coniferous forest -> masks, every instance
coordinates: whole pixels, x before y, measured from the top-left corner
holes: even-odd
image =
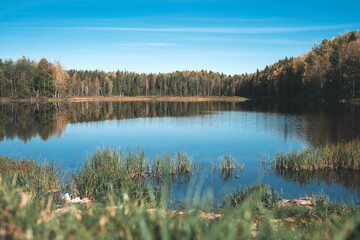
[[[233,75],[204,71],[178,71],[170,73],[148,74],[142,74],[124,71],[108,72],[100,71],[66,70],[59,62],[53,63],[44,58],[37,62],[24,57],[15,61],[10,59],[4,60],[0,59],[0,96],[11,98],[60,98],[84,96],[229,96],[242,96],[252,98],[273,98],[307,100],[332,100],[360,98],[360,30],[342,34],[332,40],[324,39],[320,45],[314,44],[312,50],[304,55],[294,58],[286,58],[266,67],[262,70],[249,74]]]

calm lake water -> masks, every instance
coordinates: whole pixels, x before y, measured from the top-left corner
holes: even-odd
[[[360,174],[355,172],[328,172],[314,175],[294,174],[271,171],[263,166],[263,161],[272,157],[274,153],[279,151],[298,150],[312,146],[351,140],[360,136],[360,106],[340,104],[324,104],[308,105],[297,103],[261,102],[248,101],[240,103],[212,102],[193,103],[181,102],[100,102],[32,104],[28,103],[0,104],[0,154],[16,158],[31,157],[38,161],[51,160],[64,167],[74,169],[81,167],[84,157],[90,154],[98,147],[105,147],[129,149],[143,148],[149,156],[155,153],[185,151],[192,155],[194,160],[209,166],[213,164],[217,165],[221,156],[230,153],[240,162],[246,163],[244,171],[237,170],[233,175],[239,178],[231,177],[227,179],[207,168],[193,182],[202,184],[204,198],[216,201],[223,199],[226,193],[232,192],[239,184],[243,186],[261,182],[270,184],[286,198],[294,198],[311,195],[320,192],[327,194],[331,199],[358,202],[360,198]],[[177,184],[172,187],[172,196],[183,202],[189,184]]]

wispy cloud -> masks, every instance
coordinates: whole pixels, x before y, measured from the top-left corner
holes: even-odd
[[[293,45],[306,45],[313,44],[313,42],[311,41],[300,41],[284,39],[248,39],[244,40],[241,40],[239,41],[248,42],[262,43],[267,44],[279,44],[284,45],[282,44]]]
[[[224,22],[236,23],[243,22],[262,22],[277,21],[281,21],[285,19],[277,17],[259,18],[231,18],[225,17],[227,18],[206,17],[200,18],[202,17],[194,17],[190,18],[188,17],[186,18],[179,18],[177,19],[182,21],[189,22],[207,22],[205,23],[213,22],[217,23]]]
[[[124,27],[75,27],[65,28],[63,29],[78,30],[82,30],[105,31],[117,31],[140,32],[170,32],[193,33],[213,33],[236,34],[256,34],[277,33],[296,32],[313,31],[317,31],[335,29],[342,29],[351,27],[354,25],[324,25],[322,26],[312,26],[290,27],[242,27],[238,28],[222,27],[184,27],[162,28],[146,28]]]
[[[203,41],[210,42],[208,41],[215,42],[237,43],[257,43],[274,44],[278,44],[297,45],[304,45],[313,44],[313,41],[302,41],[287,39],[280,39],[264,38],[262,37],[261,39],[257,38],[247,38],[239,37],[217,36],[204,36],[202,37],[183,37],[174,39],[174,40],[179,41],[188,41],[205,42]]]
[[[160,42],[148,43],[136,42],[132,42],[130,43],[120,43],[109,45],[109,47],[161,47],[174,46],[177,44],[169,43]]]

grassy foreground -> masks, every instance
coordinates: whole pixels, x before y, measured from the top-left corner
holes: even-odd
[[[234,193],[227,196],[219,208],[215,209],[206,208],[174,210],[168,209],[169,184],[174,178],[190,174],[196,167],[185,153],[174,155],[163,154],[155,157],[151,163],[147,162],[143,151],[129,152],[113,151],[109,149],[95,151],[90,159],[85,161],[83,168],[65,178],[65,172],[50,163],[37,164],[31,160],[16,161],[0,156],[0,239],[182,239],[334,239],[355,239],[360,237],[360,213],[354,208],[331,202],[324,195],[297,201],[281,200],[279,194],[270,187],[263,185],[239,188]],[[68,201],[62,195],[66,192],[81,198],[81,201]],[[232,163],[228,157],[223,160]],[[71,181],[64,182],[69,176]]]

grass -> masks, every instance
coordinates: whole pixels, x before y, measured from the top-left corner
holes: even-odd
[[[227,196],[219,207],[214,209],[201,207],[174,211],[167,208],[168,204],[169,190],[166,186],[173,176],[192,174],[195,167],[187,153],[179,153],[175,155],[164,154],[148,159],[142,150],[130,151],[112,150],[107,148],[96,150],[78,171],[72,173],[72,185],[67,188],[74,196],[89,197],[93,200],[93,204],[73,203],[61,199],[62,191],[52,191],[56,188],[61,189],[64,184],[61,169],[55,168],[52,163],[37,164],[32,160],[24,160],[17,162],[11,158],[0,157],[0,239],[168,239],[334,239],[355,239],[359,236],[360,212],[351,206],[332,202],[325,196],[319,195],[310,198],[310,205],[303,206],[281,200],[281,196],[269,186],[259,185],[239,188]],[[154,178],[163,178],[159,185],[151,183]]]
[[[225,199],[223,203],[223,207],[235,207],[241,205],[245,200],[249,200],[250,198],[255,197],[254,201],[259,200],[260,200],[262,204],[269,208],[272,208],[276,206],[278,201],[280,197],[279,193],[278,193],[272,188],[263,184],[259,185],[255,185],[250,187],[244,187],[238,186],[238,187],[232,194],[228,194]]]
[[[16,187],[20,187],[28,191],[32,190],[35,195],[40,195],[46,192],[58,191],[64,187],[59,183],[64,179],[65,173],[61,169],[54,166],[53,162],[47,163],[37,164],[33,159],[16,161],[13,159],[0,156],[0,173],[2,177],[5,177],[13,181]]]
[[[238,199],[235,204],[224,205],[221,209],[204,211],[200,209],[186,209],[182,211],[170,211],[161,206],[155,207],[151,204],[136,205],[126,197],[119,199],[87,206],[83,204],[56,203],[52,200],[57,193],[52,193],[51,197],[43,201],[39,201],[32,194],[1,179],[0,184],[0,238],[57,239],[204,239],[249,239],[253,238],[262,239],[328,239],[336,237],[342,239],[358,234],[357,228],[360,223],[360,217],[358,211],[338,204],[332,203],[325,199],[316,199],[313,208],[285,206],[281,208],[277,202],[277,195],[263,185],[253,187],[238,191],[228,196],[229,202]],[[214,219],[208,216],[217,216]],[[112,199],[111,194],[108,199]]]
[[[196,164],[192,164],[192,157],[187,155],[186,151],[185,153],[178,152],[176,156],[164,153],[160,155],[155,155],[154,159],[148,167],[149,171],[148,172],[151,177],[156,179],[163,178],[167,176],[185,175],[189,175],[192,170],[196,168]]]
[[[147,159],[143,150],[138,149],[134,151],[123,152],[121,149],[114,151],[109,148],[95,150],[90,159],[85,159],[83,168],[72,174],[74,184],[77,190],[74,194],[82,198],[88,198],[100,201],[107,198],[109,193],[120,198],[123,196],[123,192],[126,192],[131,199],[138,199],[139,195],[149,197],[146,186],[152,182],[158,183],[169,177],[172,178],[176,177],[180,179],[185,176],[189,176],[194,168],[196,168],[191,159],[187,154],[178,152],[175,156],[164,153],[161,155],[155,155],[153,159]]]
[[[110,194],[114,197],[122,199],[125,191],[130,196],[132,200],[144,197],[148,194],[146,186],[145,171],[150,167],[146,165],[145,153],[139,149],[135,152],[130,151],[125,153],[121,150],[113,151],[109,148],[104,149],[99,149],[94,152],[90,159],[85,159],[83,168],[72,174],[75,192],[73,194],[82,198],[89,198],[96,201],[101,202],[108,200],[108,195]]]
[[[349,143],[327,144],[329,145],[321,146],[316,149],[314,148],[306,149],[302,151],[291,151],[287,153],[280,152],[275,154],[275,155],[271,162],[272,168],[289,170],[292,171],[312,170],[331,169],[349,169],[359,171],[360,169],[360,139],[350,141]]]

